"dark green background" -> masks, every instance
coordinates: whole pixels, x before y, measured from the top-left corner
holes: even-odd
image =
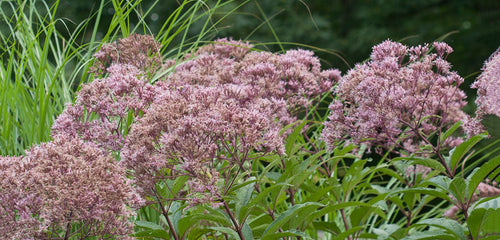
[[[438,0],[420,0],[416,1],[398,0],[313,0],[262,0],[251,1],[218,25],[217,37],[230,37],[245,39],[257,42],[272,42],[276,41],[259,8],[263,10],[280,41],[285,42],[292,42],[311,45],[319,48],[338,51],[351,66],[367,58],[372,46],[389,38],[410,45],[420,44],[433,41],[449,33],[454,32],[444,40],[456,50],[448,59],[454,64],[454,68],[464,77],[479,71],[485,59],[500,46],[500,0],[453,0],[448,1]],[[58,13],[60,17],[78,23],[88,17],[90,12],[99,7],[99,1],[88,1],[70,0],[60,2]],[[177,0],[164,0],[157,3],[153,11],[159,17],[154,21],[148,16],[153,34],[178,5]],[[344,72],[348,67],[337,56],[318,53],[330,66],[338,68]],[[113,13],[112,5],[108,2],[102,23],[108,23]],[[146,10],[155,1],[143,1],[142,6]],[[237,5],[236,2],[223,9],[228,11]],[[268,46],[273,50],[279,50],[279,46]],[[284,45],[285,48],[297,48],[292,45]],[[219,17],[225,13],[221,9]],[[196,33],[196,27],[191,30]],[[108,28],[103,25],[103,30]],[[470,82],[474,79],[466,79]]]
[[[323,59],[325,68],[333,67],[340,69],[344,73],[356,63],[367,59],[371,51],[371,47],[387,39],[391,39],[409,45],[429,43],[446,36],[445,41],[456,51],[447,58],[453,65],[453,69],[466,79],[462,87],[469,97],[468,113],[474,111],[473,99],[476,91],[469,88],[479,73],[484,62],[500,45],[500,0],[420,0],[416,1],[400,0],[287,0],[252,0],[217,25],[217,32],[210,37],[232,37],[236,39],[245,39],[255,43],[276,42],[275,34],[281,42],[290,42],[310,45],[322,49],[336,52],[346,61],[348,65],[337,55],[315,51]],[[70,0],[60,2],[58,16],[66,21],[70,27],[88,18],[92,12],[99,7],[99,1],[90,1]],[[147,16],[149,31],[154,34],[178,5],[176,0],[158,0],[151,14]],[[109,1],[105,7],[105,12],[100,27],[104,32],[113,15],[113,7]],[[243,1],[236,1],[219,10],[212,21],[214,22]],[[277,44],[268,44],[261,47],[279,52],[280,48]],[[190,30],[194,37],[201,28],[202,20]],[[148,9],[155,1],[145,0],[141,5],[144,10]],[[498,120],[485,122],[491,127],[498,124]],[[283,44],[284,49],[299,47],[292,44]],[[267,17],[273,31],[265,21]]]

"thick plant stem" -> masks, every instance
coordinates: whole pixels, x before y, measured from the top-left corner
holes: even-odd
[[[347,220],[344,209],[340,209],[340,210],[344,224],[344,226],[347,232],[349,229],[349,228]],[[351,236],[348,236],[347,239],[350,240],[351,240]]]
[[[175,240],[179,240],[179,238],[176,233],[175,230],[175,229],[169,218],[167,210],[165,208],[162,203],[160,199],[156,194],[156,191],[155,193],[157,200],[157,201],[160,206],[162,213],[166,219],[171,233],[173,237]]]
[[[228,204],[227,203],[223,198],[222,200],[223,205],[224,203],[224,207],[234,225],[235,229],[239,236],[241,240],[245,240],[245,239],[241,230],[241,225],[240,227],[236,220],[229,208]]]

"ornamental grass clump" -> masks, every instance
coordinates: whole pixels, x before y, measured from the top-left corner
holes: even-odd
[[[437,149],[447,146],[452,147],[457,145],[463,140],[459,138],[448,138],[446,142],[430,143],[427,138],[432,134],[447,128],[459,121],[472,121],[462,110],[466,103],[466,94],[458,88],[464,81],[457,73],[451,70],[451,64],[446,61],[447,56],[453,51],[451,47],[444,43],[433,43],[434,53],[429,45],[410,47],[388,40],[372,48],[371,59],[364,63],[358,64],[344,76],[334,90],[336,98],[331,104],[329,108],[331,112],[322,135],[327,145],[334,146],[337,142],[345,140],[357,144],[364,143],[370,146],[391,150],[404,155],[415,153],[429,153],[428,150],[421,150],[426,146],[438,146],[430,151],[435,154]],[[470,123],[466,126],[474,126]]]

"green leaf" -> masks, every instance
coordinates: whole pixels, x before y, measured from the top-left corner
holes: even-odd
[[[428,180],[428,182],[437,187],[443,190],[448,191],[449,191],[449,187],[451,183],[451,179],[449,177],[445,176],[435,176]]]
[[[428,225],[444,229],[447,232],[452,234],[457,237],[455,238],[465,240],[466,238],[465,234],[464,233],[466,230],[463,226],[456,221],[451,219],[443,218],[431,218],[429,219],[425,219],[420,221],[416,224],[414,225]]]
[[[341,231],[337,224],[338,223],[333,222],[318,221],[312,222],[315,229],[324,231],[336,235],[340,234]]]
[[[265,230],[273,220],[267,213],[263,213],[255,217],[251,218],[247,221],[244,223],[248,223],[251,229],[255,239],[260,239]]]
[[[142,237],[157,238],[166,239],[170,239],[170,237],[169,233],[162,229],[156,229],[154,230],[150,230],[140,231],[133,234],[132,236],[137,237]]]
[[[495,198],[484,202],[480,203],[474,206],[469,215],[467,219],[467,224],[474,239],[478,239],[481,235],[482,236],[493,234],[500,234],[500,228],[498,227],[500,222],[500,198]]]
[[[480,134],[475,136],[474,136],[465,141],[461,144],[450,151],[451,156],[450,157],[450,166],[449,166],[455,173],[455,171],[461,163],[461,161],[473,146],[479,142],[481,140],[488,137],[488,135],[486,134]]]
[[[483,208],[478,208],[480,209],[474,209],[469,215],[466,222],[470,232],[474,239],[478,239],[479,237],[480,231],[483,224],[487,219],[487,210]]]
[[[373,233],[377,235],[377,240],[383,240],[392,239],[394,238],[399,239],[406,235],[405,230],[400,227],[399,225],[395,224],[385,224],[377,228],[373,228]]]
[[[287,222],[292,218],[300,216],[302,218],[305,216],[297,214],[300,212],[302,213],[306,213],[310,214],[314,212],[313,210],[318,208],[318,207],[322,206],[322,204],[314,202],[306,202],[308,203],[298,204],[293,206],[284,212],[279,215],[266,229],[264,232],[263,237],[267,236],[266,235],[274,233],[279,229]]]
[[[289,230],[281,232],[270,234],[262,238],[262,240],[267,240],[282,239],[286,237],[290,237],[294,236],[299,237],[303,237],[300,239],[313,239],[306,234],[297,230],[292,230],[294,229],[290,230]]]
[[[463,122],[459,121],[457,122],[449,128],[443,133],[439,136],[440,142],[440,143],[444,143],[446,139],[450,136],[463,124],[461,123]]]
[[[439,230],[433,230],[431,231],[421,232],[417,232],[413,233],[410,235],[403,238],[401,239],[404,240],[457,240],[455,236]]]
[[[208,227],[208,229],[211,229],[220,232],[228,234],[230,236],[234,238],[232,239],[240,239],[240,238],[237,232],[231,228],[227,227]]]
[[[416,164],[432,168],[433,170],[437,170],[443,173],[447,172],[442,164],[442,163],[435,159],[428,158],[410,157],[398,157],[391,160],[394,161],[408,161],[408,165],[414,165]]]
[[[148,229],[151,230],[156,230],[160,229],[163,230],[163,227],[157,224],[152,222],[142,221],[136,221],[135,224],[135,226],[142,228]]]
[[[356,226],[363,225],[365,220],[374,212],[378,215],[385,219],[386,217],[384,212],[379,208],[375,206],[361,206],[363,207],[354,208],[354,209],[350,214],[350,218],[351,224],[352,226]]]
[[[445,168],[438,160],[426,158],[415,158],[410,161],[411,164],[416,164],[424,166],[429,167],[434,170],[437,170],[442,173],[446,173],[446,169]]]
[[[366,228],[368,226],[356,226],[351,228],[346,231],[344,231],[338,235],[333,238],[335,240],[344,240],[348,238],[348,236],[349,236],[358,232]]]
[[[301,134],[303,128],[307,122],[308,121],[302,121],[298,126],[294,128],[293,132],[288,135],[286,140],[285,149],[285,154],[286,152],[287,156],[291,156],[294,155],[295,151],[292,151],[293,146],[295,145],[298,138]],[[297,123],[293,123],[288,126],[292,126],[296,124]]]
[[[181,205],[179,202],[175,201],[173,201],[169,209],[170,214],[171,222],[177,234],[179,234],[179,222],[182,217],[181,211],[182,213]],[[163,215],[162,214],[160,219],[164,220],[165,224],[168,225],[168,223]]]
[[[402,196],[404,202],[408,208],[409,209],[413,209],[415,206],[417,199],[418,197],[419,199],[418,193],[407,192],[407,193]]]
[[[189,178],[188,176],[180,176],[175,179],[175,180],[171,190],[172,190],[172,194],[175,196],[183,187]]]
[[[468,177],[469,182],[468,189],[468,199],[470,199],[475,191],[478,185],[493,171],[499,166],[500,166],[500,154],[484,163],[481,167],[475,169]]]
[[[244,238],[249,240],[254,239],[252,231],[249,225],[245,222],[242,227],[241,232],[242,230],[242,234]]]
[[[463,203],[464,201],[468,201],[466,200],[467,192],[468,190],[466,181],[462,178],[458,177],[454,179],[451,182],[449,186],[449,190],[452,195],[456,198],[458,202]]]
[[[254,177],[247,179],[247,182],[251,182],[250,183],[242,187],[236,191],[235,208],[236,214],[240,222],[242,222],[244,218],[241,217],[247,217],[245,216],[241,216],[240,213],[241,208],[247,205],[252,195],[255,184],[255,179]]]
[[[250,211],[254,208],[264,199],[272,192],[276,190],[276,188],[284,188],[289,186],[288,184],[284,183],[276,183],[265,189],[255,196],[245,205],[241,206],[239,215],[239,219],[243,219],[247,217],[250,213]]]
[[[433,196],[446,200],[450,202],[453,202],[451,198],[445,193],[442,191],[437,190],[435,189],[419,187],[420,188],[413,188],[395,191],[388,195],[388,197],[391,196],[401,193],[416,193],[425,194]]]

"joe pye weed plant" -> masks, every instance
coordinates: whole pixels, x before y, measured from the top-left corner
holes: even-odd
[[[462,111],[468,100],[460,87],[464,80],[446,59],[454,50],[443,41],[411,47],[389,40],[374,46],[369,60],[358,64],[343,75],[337,69],[324,69],[313,52],[301,48],[275,53],[264,51],[248,42],[227,38],[204,42],[218,20],[214,15],[224,2],[185,1],[168,19],[159,34],[140,34],[140,28],[147,29],[146,19],[151,9],[141,9],[140,1],[112,3],[116,15],[100,43],[94,30],[91,43],[80,45],[76,40],[87,25],[81,25],[68,40],[56,30],[57,20],[53,18],[57,6],[43,5],[47,11],[37,10],[35,2],[1,3],[13,9],[1,15],[13,28],[2,32],[2,41],[11,47],[2,49],[2,153],[6,156],[0,157],[0,239],[498,239],[500,217],[498,180],[500,159],[496,141],[480,149],[475,145],[488,136],[480,120],[487,115],[499,115],[500,56],[494,52],[471,87],[478,89],[477,110],[473,117]],[[196,21],[203,22],[203,31],[192,38],[188,28]],[[138,16],[140,24],[134,28],[127,23],[130,16]],[[95,17],[97,25],[106,2],[102,2]],[[35,126],[50,126],[50,130],[33,131]],[[27,24],[39,20],[40,29]],[[36,107],[34,114],[25,109],[30,106]]]

